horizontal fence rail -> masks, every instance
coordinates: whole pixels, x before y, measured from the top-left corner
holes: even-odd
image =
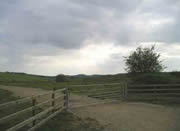
[[[132,88],[137,87],[180,87],[180,84],[143,84],[139,85],[128,85],[128,87],[134,87]]]
[[[20,129],[24,127],[24,126],[31,125],[30,129],[26,129],[26,130],[31,131],[33,131],[38,128],[46,122],[55,116],[63,110],[68,108],[67,102],[66,102],[68,95],[66,90],[68,89],[66,88],[65,88],[57,90],[53,89],[53,91],[49,91],[49,92],[38,95],[33,96],[6,103],[0,105],[0,109],[2,110],[5,108],[11,108],[16,105],[19,105],[28,101],[33,103],[32,104],[31,106],[21,110],[14,113],[12,113],[1,118],[0,119],[0,124],[3,124],[9,121],[10,120],[14,120],[12,119],[17,118],[25,113],[33,113],[27,119],[16,124],[8,129],[5,130],[8,131],[15,131]],[[45,95],[49,95],[50,98],[46,98],[40,101],[37,101],[37,100]],[[40,110],[39,113],[36,113],[36,110]],[[40,121],[39,122],[36,120],[40,120]],[[41,120],[39,119],[43,119]],[[48,115],[50,116],[47,116]]]
[[[39,95],[35,95],[35,96],[28,97],[14,101],[9,102],[1,104],[0,103],[0,108],[10,107],[8,106],[10,106],[19,104],[24,103],[32,99],[32,97],[34,98],[38,98],[45,95],[52,94],[52,91],[44,93],[43,93]]]
[[[60,109],[52,114],[46,118],[44,119],[36,125],[27,131],[33,131],[41,126],[49,120],[56,116],[57,114],[61,112],[64,108],[60,108]]]
[[[111,85],[109,86],[116,85],[124,85],[124,83],[107,83],[105,84],[95,84],[81,85],[69,85],[69,87],[86,87],[99,86],[104,86]]]
[[[162,100],[164,99],[169,100],[167,99],[172,100],[179,100],[180,98],[180,84],[152,84],[148,85],[128,85],[127,90],[128,99],[129,98],[134,99],[135,101],[136,97],[138,99],[147,99]]]
[[[117,101],[122,100],[125,98],[125,90],[126,84],[124,83],[110,83],[106,84],[99,84],[81,85],[69,85],[69,100],[70,104],[69,104],[71,109],[74,108],[89,106],[101,104],[109,103]]]

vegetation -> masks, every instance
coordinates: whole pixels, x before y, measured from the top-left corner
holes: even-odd
[[[23,104],[17,105],[12,107],[7,109],[8,108],[0,108],[0,118],[1,118],[8,115],[17,112],[15,111],[19,111],[26,108],[30,106],[30,103],[28,102]],[[23,115],[19,115],[19,117],[17,117],[9,121],[4,123],[0,123],[1,131],[4,131],[14,125],[26,119],[31,116],[31,114],[25,113]],[[13,93],[9,92],[10,91],[0,89],[0,104],[11,101],[19,99],[19,97],[17,97],[13,96]]]
[[[4,72],[0,72],[0,85],[16,86],[27,87],[37,88],[41,88],[45,89],[50,90],[54,87],[57,89],[65,87],[67,85],[74,85],[91,84],[110,83],[123,83],[127,81],[128,81],[127,75],[126,74],[108,75],[95,75],[89,76],[83,75],[67,76],[65,77],[69,80],[66,82],[56,82],[56,77],[41,76],[25,74],[23,73],[14,73]]]
[[[0,104],[14,100],[18,99],[18,97],[14,97],[13,94],[13,93],[3,89],[0,89]]]
[[[25,74],[21,73],[14,73],[0,72],[0,85],[19,86],[25,87],[40,88],[50,90],[54,87],[58,88],[56,89],[62,88],[68,85],[79,85],[94,84],[113,83],[122,83],[141,84],[167,84],[180,83],[180,72],[176,71],[174,72],[162,72],[140,73],[126,74],[106,75],[82,75],[68,76],[64,76],[69,80],[66,82],[56,82],[56,77],[41,76]],[[99,88],[99,86],[91,86],[93,87],[88,87],[91,88]],[[78,90],[79,88],[77,87],[72,89],[74,90]]]
[[[162,71],[164,68],[162,64],[162,61],[159,60],[160,56],[160,54],[159,54],[155,52],[154,53],[155,46],[150,47],[152,48],[145,48],[139,47],[127,57],[125,57],[125,60],[127,68],[126,67],[127,72],[134,73],[143,73],[158,72]]]
[[[83,119],[76,116],[71,113],[63,112],[62,112],[51,120],[45,125],[41,127],[41,128],[37,130],[40,131],[102,131],[105,129],[97,122],[99,121],[93,120],[95,119],[87,118]]]
[[[61,74],[59,75],[57,75],[56,78],[56,82],[68,82],[68,79],[65,75]]]
[[[173,73],[169,73],[163,72],[165,73],[160,72],[158,73],[138,73],[129,75],[129,76],[131,80],[131,84],[175,84],[180,83],[180,72],[175,74]]]

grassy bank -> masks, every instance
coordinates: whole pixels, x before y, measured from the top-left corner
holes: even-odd
[[[14,97],[12,92],[10,92],[6,90],[0,89],[0,104],[11,101],[18,99],[18,97]]]
[[[104,130],[103,126],[100,125],[99,122],[94,119],[88,118],[83,119],[76,116],[71,113],[65,112],[63,112],[61,113],[55,117],[46,124],[42,126],[42,127],[37,130],[40,131],[102,131]]]

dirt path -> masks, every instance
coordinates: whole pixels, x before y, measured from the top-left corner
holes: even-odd
[[[47,92],[47,91],[42,89],[36,88],[26,88],[22,87],[10,86],[6,86],[0,85],[0,89],[3,89],[13,92],[15,96],[26,97],[34,95],[36,95]]]
[[[180,108],[177,107],[175,108],[164,106],[150,104],[140,103],[113,103],[115,104],[110,103],[112,104],[95,105],[97,106],[85,107],[71,110],[77,115],[83,117],[89,117],[94,118],[97,120],[106,127],[108,131],[179,131],[180,129],[180,123],[179,125],[180,117]]]
[[[118,103],[104,104],[86,107],[76,108],[70,110],[80,117],[87,117],[94,118],[100,122],[100,123],[106,127],[107,131],[180,131],[180,123],[179,125],[180,117],[180,107],[173,107],[158,105],[142,103],[126,103],[120,102]],[[26,97],[29,96],[35,95],[46,92],[45,90],[33,88],[14,87],[8,86],[0,86],[0,88],[8,90],[14,92],[16,96]],[[73,101],[79,103],[79,99],[81,101],[82,99],[81,104],[88,101],[94,102],[94,98],[90,100],[90,98],[86,99],[86,97],[78,97],[77,95],[73,95],[71,98],[73,103]]]

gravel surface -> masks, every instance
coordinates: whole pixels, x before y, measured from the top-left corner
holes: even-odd
[[[77,115],[81,117],[89,117],[93,118],[97,120],[106,127],[108,131],[180,131],[180,123],[179,125],[180,117],[180,107],[170,107],[158,105],[142,103],[125,103],[119,102],[121,103],[115,103],[99,105],[74,109],[72,111]]]

